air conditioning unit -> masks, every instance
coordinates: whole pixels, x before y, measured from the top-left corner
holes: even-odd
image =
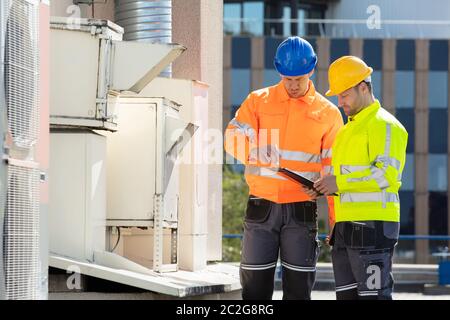
[[[179,166],[176,160],[183,147],[190,139],[194,131],[194,126],[180,119],[179,112],[179,105],[163,98],[123,97],[117,107],[118,133],[107,133],[107,225],[117,227],[153,227],[153,270],[158,271],[173,271],[177,269],[177,239],[179,204]],[[163,264],[163,228],[170,229],[172,234],[171,255],[171,264]]]
[[[52,129],[50,136],[50,193],[51,205],[49,209],[50,253],[62,256],[70,257],[79,261],[94,262],[94,253],[104,251],[106,232],[105,222],[106,216],[106,138],[102,135],[89,130],[70,130]]]
[[[180,118],[199,127],[180,155],[180,194],[179,201],[180,205],[179,212],[179,265],[182,270],[195,271],[206,268],[208,247],[222,246],[222,241],[216,244],[210,237],[216,233],[221,233],[221,230],[215,230],[207,226],[210,220],[208,214],[208,170],[209,166],[208,159],[208,101],[208,85],[202,82],[193,80],[157,77],[139,93],[144,96],[162,96],[180,104]]]
[[[0,297],[8,299],[39,299],[40,281],[40,239],[39,235],[40,211],[40,185],[41,173],[36,158],[36,151],[39,133],[39,10],[39,1],[7,0],[0,3],[0,82],[0,103],[1,107],[0,136],[2,156],[0,167],[0,243],[0,250],[4,250],[0,256]]]
[[[53,127],[78,127],[116,131],[115,111],[118,94],[124,91],[139,92],[171,62],[175,59],[186,49],[182,46],[175,44],[165,44],[142,43],[130,41],[122,41],[123,28],[107,20],[85,19],[54,17],[51,21],[51,54],[50,76],[51,80],[50,117],[50,122]]]

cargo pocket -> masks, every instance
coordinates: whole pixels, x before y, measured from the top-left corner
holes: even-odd
[[[270,213],[271,206],[271,202],[265,199],[260,198],[250,195],[247,205],[245,217],[245,222],[261,223],[265,222],[268,218]]]
[[[381,239],[380,243],[377,244],[377,248],[393,248],[397,244],[399,236],[400,224],[397,222],[388,222],[384,221],[386,222],[382,222],[382,228],[379,229],[381,229],[383,234],[380,238]]]
[[[306,225],[308,232],[308,241],[310,244],[309,248],[307,251],[307,257],[306,261],[308,265],[315,266],[318,260],[320,252],[320,242],[317,238],[317,234],[318,230],[317,225],[316,223],[309,223]]]
[[[317,225],[317,206],[315,203],[311,202],[297,202],[299,203],[294,203],[294,210],[292,215],[294,220],[297,224],[304,225]]]
[[[375,248],[376,244],[376,234],[375,223],[372,221],[367,221],[363,222],[346,222],[344,228],[344,241],[345,245],[353,249],[368,249]]]

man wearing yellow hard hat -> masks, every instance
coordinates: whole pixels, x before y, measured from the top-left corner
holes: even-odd
[[[330,242],[332,246],[332,259],[335,278],[337,299],[392,299],[393,281],[392,272],[392,260],[394,248],[398,241],[400,214],[400,207],[398,191],[401,185],[401,176],[405,163],[408,134],[404,127],[393,115],[386,111],[374,97],[371,79],[372,68],[367,66],[365,62],[354,56],[344,56],[333,62],[329,69],[329,89],[326,96],[337,95],[339,104],[348,117],[348,122],[338,133],[332,147],[332,174],[321,178],[314,185],[318,191],[327,195],[338,193],[334,198],[334,226]]]

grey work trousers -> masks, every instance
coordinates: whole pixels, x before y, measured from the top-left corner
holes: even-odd
[[[274,275],[279,255],[281,260],[282,274],[283,299],[300,299],[309,300],[315,279],[316,265],[319,254],[319,242],[317,238],[317,207],[315,202],[301,202],[278,204],[258,197],[250,196],[248,201],[244,224],[244,232],[240,270],[240,275],[243,299],[252,299],[271,300],[274,288]]]
[[[399,223],[395,222],[377,221],[355,221],[351,222],[339,222],[335,225],[331,242],[332,246],[332,258],[334,274],[336,286],[336,296],[338,300],[363,300],[367,299],[388,300],[392,300],[392,294],[394,281],[392,273],[392,260],[394,249],[398,239],[399,231]]]

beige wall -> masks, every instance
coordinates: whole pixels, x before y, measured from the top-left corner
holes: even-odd
[[[187,47],[186,52],[173,63],[173,77],[199,80],[205,82],[210,86],[209,93],[209,128],[222,131],[223,87],[223,30],[222,26],[223,8],[223,1],[217,0],[173,0],[173,27],[172,40]],[[222,254],[222,164],[215,164],[209,166],[209,198],[208,219],[207,260],[221,260]],[[220,151],[222,145],[221,141],[215,141],[220,144]],[[218,156],[222,160],[222,153]]]

